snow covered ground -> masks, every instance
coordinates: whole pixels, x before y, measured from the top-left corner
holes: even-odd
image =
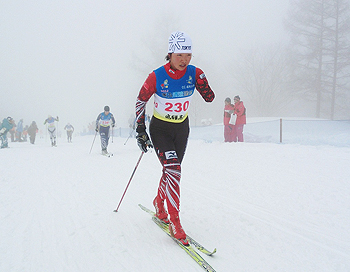
[[[181,202],[181,221],[186,232],[210,249],[218,248],[214,257],[203,256],[218,272],[239,271],[350,271],[350,152],[348,123],[344,130],[330,137],[332,141],[346,141],[339,145],[326,143],[323,126],[312,133],[313,144],[303,143],[279,143],[247,126],[245,143],[222,143],[223,128],[219,126],[193,129],[182,167]],[[149,215],[137,207],[139,202],[151,209],[161,172],[160,165],[154,152],[148,152],[143,157],[118,212],[114,212],[141,152],[132,137],[125,146],[126,137],[114,137],[108,148],[115,155],[109,158],[99,155],[99,137],[89,155],[94,135],[77,137],[73,136],[73,143],[67,143],[64,138],[58,138],[58,148],[51,147],[48,139],[37,139],[35,146],[28,143],[9,143],[11,148],[0,150],[1,165],[0,188],[0,271],[80,271],[84,272],[93,271],[187,271],[204,271],[153,223]]]

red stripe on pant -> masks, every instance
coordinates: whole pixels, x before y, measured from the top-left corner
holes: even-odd
[[[163,174],[160,180],[158,190],[158,194],[162,200],[164,198],[167,202],[168,213],[171,214],[178,213],[180,209],[180,188],[181,170],[181,166],[177,159],[174,159],[169,162],[163,164]]]

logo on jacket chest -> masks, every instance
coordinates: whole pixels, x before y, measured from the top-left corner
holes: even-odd
[[[185,81],[181,81],[184,83],[176,82],[181,84],[170,84],[168,79],[165,79],[161,85],[160,83],[160,96],[164,98],[178,98],[191,96],[193,94],[195,86],[193,83],[193,79],[192,76],[188,76],[188,77]],[[173,91],[174,88],[177,91]]]

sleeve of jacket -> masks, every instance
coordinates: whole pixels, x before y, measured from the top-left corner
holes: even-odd
[[[204,73],[201,69],[196,67],[196,81],[195,86],[197,90],[201,95],[206,102],[211,102],[214,100],[215,96],[214,92],[212,90]]]
[[[137,98],[135,109],[136,115],[136,120],[135,122],[137,127],[136,130],[138,133],[144,131],[146,127],[145,124],[145,114],[146,104],[151,97],[156,91],[156,77],[154,72],[152,72],[147,78],[142,87]]]
[[[101,118],[101,113],[100,113],[97,118],[96,121],[96,127],[100,126],[99,125],[99,122]]]
[[[113,114],[111,114],[112,124],[114,127],[116,124],[116,122]]]
[[[245,112],[245,108],[243,102],[241,102],[237,105],[235,105],[235,111],[234,111],[237,116],[242,116]]]

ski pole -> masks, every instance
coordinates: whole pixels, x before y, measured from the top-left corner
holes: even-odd
[[[133,130],[132,130],[129,135],[124,144],[125,146],[131,136],[133,132]]]
[[[93,145],[94,145],[94,142],[97,135],[97,131],[96,131],[93,141],[89,154],[91,153]]]
[[[143,155],[144,155],[144,152],[142,152],[133,171],[128,183],[123,194],[117,207],[114,211],[114,212],[118,212],[119,207],[125,195],[127,190],[134,175],[139,164],[141,160]]]
[[[57,145],[59,133],[58,131],[59,125],[58,127],[59,122],[58,124],[59,119],[57,115],[56,119],[58,120],[56,120],[57,126],[57,131],[56,144]]]
[[[137,117],[136,116],[133,122],[131,129],[132,127],[132,129],[129,135],[124,144],[125,146],[126,144],[127,143],[129,139],[132,135],[135,129],[135,126]]]

